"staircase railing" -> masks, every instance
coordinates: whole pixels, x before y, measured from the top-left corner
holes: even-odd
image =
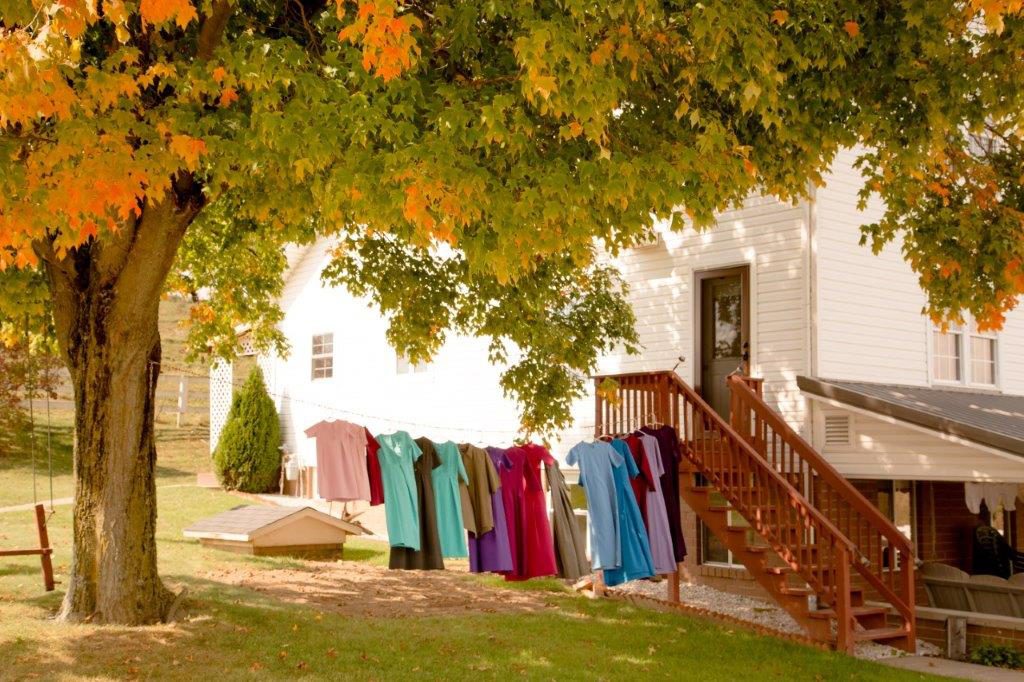
[[[807,495],[822,512],[856,548],[854,567],[903,618],[908,628],[909,641],[914,642],[915,557],[910,541],[869,501],[778,414],[763,401],[759,380],[735,375],[730,377],[732,426],[774,469],[788,477],[791,482],[801,481],[807,485]]]
[[[661,421],[676,428],[687,459],[772,548],[817,594],[820,604],[830,605],[836,611],[838,649],[852,651],[854,623],[850,593],[851,566],[856,550],[852,543],[787,480],[692,389],[671,372],[655,372],[612,376],[618,385],[613,399],[601,388],[606,377],[597,377],[596,423],[598,432],[626,432],[653,421]]]

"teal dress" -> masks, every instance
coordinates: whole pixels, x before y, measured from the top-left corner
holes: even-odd
[[[432,471],[432,479],[437,519],[437,524],[442,554],[446,558],[459,558],[468,556],[462,509],[460,486],[460,479],[468,485],[468,476],[457,444],[451,441],[433,445],[442,464]]]
[[[613,467],[612,473],[617,501],[617,509],[621,555],[621,566],[603,571],[606,585],[614,586],[627,581],[650,577],[654,575],[654,566],[647,531],[629,479],[639,476],[639,471],[627,445],[623,440],[614,439],[611,446],[620,456],[625,466]]]
[[[378,456],[383,483],[386,521],[390,546],[395,547],[405,547],[416,551],[420,550],[420,524],[417,489],[413,465],[421,457],[421,450],[409,434],[402,430],[392,434],[380,435],[376,439],[380,446]]]

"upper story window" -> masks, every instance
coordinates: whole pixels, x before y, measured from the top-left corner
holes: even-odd
[[[422,373],[427,371],[428,365],[425,363],[414,363],[406,356],[402,354],[396,354],[396,374],[402,375],[403,374]]]
[[[320,334],[312,336],[312,350],[311,373],[312,379],[330,378],[333,377],[333,334]]]
[[[938,327],[932,330],[932,377],[935,382],[988,386],[995,386],[997,382],[997,339],[993,333],[979,331],[974,320],[968,317],[963,325],[951,325],[944,331]]]

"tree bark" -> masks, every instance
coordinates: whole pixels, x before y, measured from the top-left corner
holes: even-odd
[[[186,228],[198,212],[198,200],[178,200],[144,208],[140,218],[111,236],[89,242],[60,259],[44,244],[37,247],[46,268],[53,300],[56,335],[74,387],[75,419],[73,547],[70,578],[59,616],[61,620],[137,625],[162,621],[173,597],[157,574],[154,409],[161,354],[157,315],[163,286]]]

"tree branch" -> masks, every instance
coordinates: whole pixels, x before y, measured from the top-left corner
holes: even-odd
[[[210,14],[206,16],[200,28],[198,40],[197,58],[202,61],[209,60],[220,43],[228,20],[233,9],[233,3],[229,0],[214,0],[211,9]]]

